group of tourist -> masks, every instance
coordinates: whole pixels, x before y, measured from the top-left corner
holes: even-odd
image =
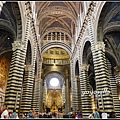
[[[114,111],[111,111],[109,115],[108,114],[104,112],[100,112],[100,111],[99,107],[98,109],[94,109],[96,110],[87,117],[90,119],[97,118],[101,118],[105,119],[110,118],[116,118],[116,115]]]
[[[2,119],[13,118],[17,119],[18,118],[18,114],[17,114],[15,109],[12,110],[14,111],[8,112],[8,108],[6,104],[2,106],[0,110],[0,118]]]
[[[116,118],[116,115],[114,111],[111,111],[110,114],[104,112],[100,112],[100,111],[99,107],[98,109],[95,109],[94,112],[89,114],[88,117],[90,119],[95,119],[93,118],[97,119],[95,118],[101,118],[105,119],[110,118]],[[73,111],[69,112],[68,113],[68,118],[74,118],[78,119],[79,118],[83,118],[82,113],[80,110],[76,112]]]
[[[79,110],[77,112],[71,111],[67,113],[69,114],[65,115],[61,112],[63,111],[53,112],[47,112],[39,113],[37,114],[35,110],[31,110],[27,113],[21,114],[23,115],[19,117],[25,119],[40,118],[73,118],[77,119],[79,118],[83,118],[82,112]],[[116,115],[114,111],[111,111],[110,115],[109,113],[109,118],[107,114],[107,113],[102,112],[101,113],[99,109],[95,109],[95,110],[94,112],[89,114],[88,118],[90,119],[103,118],[107,118],[105,119],[110,118],[116,118]],[[14,108],[12,112],[8,112],[8,108],[7,105],[3,105],[1,109],[0,110],[0,118],[4,119],[6,118],[10,118],[19,119],[18,114],[17,114],[15,109]]]

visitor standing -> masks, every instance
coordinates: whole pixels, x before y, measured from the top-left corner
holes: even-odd
[[[1,115],[1,119],[9,118],[8,112],[7,108],[8,110],[6,103],[3,107],[3,110]]]

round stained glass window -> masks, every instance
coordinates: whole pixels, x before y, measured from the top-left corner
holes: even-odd
[[[50,81],[50,85],[54,87],[57,87],[59,84],[59,80],[56,78],[52,78]]]

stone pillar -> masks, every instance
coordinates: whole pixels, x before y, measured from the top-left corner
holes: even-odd
[[[39,85],[40,87],[39,82],[38,76],[35,76],[34,80],[33,93],[33,98],[32,105],[32,109],[36,109],[36,112],[40,111],[39,110]]]
[[[25,68],[24,82],[23,86],[23,90],[21,104],[21,110],[19,110],[23,113],[27,112],[31,109],[32,105],[31,107],[32,102],[32,98],[33,88],[33,81],[34,81],[32,77],[33,68],[32,70],[33,66],[31,65],[26,65]]]
[[[43,108],[43,84],[42,75],[44,71],[42,71],[42,60],[39,60],[39,64],[38,67],[39,65],[38,69],[38,73],[39,79],[38,77],[39,81],[39,112],[42,112]]]
[[[37,107],[36,105],[36,111],[39,112],[40,110],[40,81],[41,80],[37,79],[37,86],[36,93],[37,105],[36,103]]]
[[[77,93],[78,95],[77,90],[77,78],[76,76],[73,80],[73,93],[72,91],[73,99],[73,110],[76,112],[78,109],[78,97]]]
[[[80,78],[80,71],[79,73],[79,75],[77,79],[78,83],[77,88],[78,86],[78,102],[79,100],[78,104],[78,108],[82,113],[82,107],[81,94],[81,84],[80,83],[82,79]],[[81,72],[81,63],[82,65],[81,58],[81,51],[80,46],[77,46],[78,50],[78,57],[79,55],[78,61],[79,65],[78,63],[79,67],[79,72],[80,70]]]
[[[65,104],[65,114],[67,114],[70,110],[70,96],[69,85],[68,74],[68,70],[66,68],[66,72],[65,70],[66,74],[66,78],[65,87],[65,95],[66,99]]]
[[[80,82],[81,94],[81,98],[82,110],[83,118],[88,118],[89,114],[93,112],[92,111],[91,105],[92,107],[91,102],[91,94],[89,93],[88,84],[88,65],[84,64],[82,66],[81,64],[80,71],[81,69],[80,74]]]
[[[71,104],[72,108],[75,108],[74,101],[74,94],[73,96],[74,87],[73,83],[74,77],[74,71],[73,67],[74,69],[73,64],[73,60],[71,58],[70,62],[70,66],[71,74],[71,88],[72,100],[72,106]]]
[[[39,94],[40,98],[40,107],[39,105],[40,109],[39,108],[40,112],[43,112],[43,108],[44,110],[43,106],[44,102],[43,103],[44,97],[44,80],[43,82],[44,74],[44,69],[42,69],[42,61],[39,61],[39,66],[40,70],[39,74],[40,72],[40,78],[39,76],[40,80],[40,90]]]
[[[28,17],[27,16],[26,23],[26,29],[25,33],[24,42],[20,41],[14,41],[13,45],[12,43],[12,48],[13,52],[12,57],[10,69],[8,81],[6,91],[5,100],[5,104],[7,104],[9,110],[13,110],[15,108],[18,113],[20,109],[19,108],[20,101],[21,99],[21,94],[22,96],[21,92],[23,77],[24,69],[25,59],[26,55],[27,43],[29,35],[30,22],[30,18]]]
[[[40,105],[39,108],[40,106],[39,111],[42,112],[43,110],[43,92],[44,88],[43,84],[43,80],[41,78],[40,83],[40,93],[39,91],[40,95]]]
[[[61,31],[60,33],[60,43],[61,41]]]
[[[65,83],[63,83],[62,92],[62,102],[63,110],[65,106],[64,107],[65,103]],[[64,110],[62,111],[64,112]]]
[[[37,77],[36,75],[34,78],[33,93],[32,104],[32,109],[35,109],[36,107],[36,101],[37,103],[36,98],[36,89],[37,79],[36,81]]]
[[[116,115],[120,117],[120,108],[119,110],[120,106],[120,66],[116,66],[115,68],[114,66],[115,72],[115,80],[112,80],[111,83],[112,94],[113,92],[112,96],[113,94],[113,98],[114,102],[113,100],[114,107],[116,114]],[[116,86],[117,84],[117,88]]]
[[[44,84],[43,93],[43,98],[44,108],[46,104],[46,100],[47,90],[46,80],[44,80]]]
[[[20,100],[21,92],[22,82],[24,69],[25,55],[25,44],[20,41],[14,41],[14,43],[12,45],[13,52],[12,57],[10,69],[9,76],[6,89],[5,100],[5,105],[6,103],[8,105],[8,109],[11,110],[13,110],[15,108],[17,111],[18,113]]]
[[[56,31],[55,33],[55,41],[57,41],[57,35],[58,35]]]
[[[22,97],[21,104],[21,110],[19,111],[24,112],[28,112],[31,108],[32,110],[32,104],[33,92],[34,78],[35,67],[36,53],[36,44],[32,47],[34,47],[34,51],[33,56],[32,65],[26,65],[25,68],[24,82],[23,89]]]
[[[90,36],[89,38],[91,43],[91,47],[93,58],[94,68],[95,72],[96,86],[97,91],[106,91],[103,89],[105,89],[110,92],[108,92],[104,94],[99,95],[97,96],[98,98],[98,103],[100,110],[100,111],[111,112],[112,109],[113,111],[113,100],[110,86],[110,82],[108,73],[108,69],[106,64],[105,51],[105,44],[102,42],[96,42],[95,44],[94,36],[92,19],[90,17],[88,21],[89,31],[89,36]]]
[[[78,106],[78,110],[82,111],[81,100],[81,95],[80,82],[80,78],[78,77],[76,78],[77,82],[77,98],[78,102],[77,100]]]
[[[53,33],[51,31],[51,42],[53,38]]]

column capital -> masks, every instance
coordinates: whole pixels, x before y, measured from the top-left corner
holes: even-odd
[[[103,50],[105,53],[105,46],[104,42],[96,42],[95,45],[95,49],[98,50]]]
[[[117,73],[119,77],[120,75],[120,66],[115,66],[114,69]]]
[[[34,76],[35,80],[37,80],[39,78],[36,74],[36,76]]]
[[[32,71],[33,66],[31,65],[26,65],[25,67],[25,71]]]
[[[73,58],[71,57],[70,59],[70,63],[73,63]]]
[[[88,71],[89,65],[85,64],[82,64],[80,67],[81,71],[82,70]]]
[[[78,82],[80,80],[79,77],[80,76],[75,76],[75,78]]]
[[[66,68],[65,72],[67,78],[68,76],[68,70]]]
[[[23,50],[24,48],[24,44],[25,46],[24,42],[20,41],[14,41],[14,43],[12,43],[12,50],[15,51],[17,49]]]
[[[115,66],[114,69],[116,72],[120,72],[120,66]]]

